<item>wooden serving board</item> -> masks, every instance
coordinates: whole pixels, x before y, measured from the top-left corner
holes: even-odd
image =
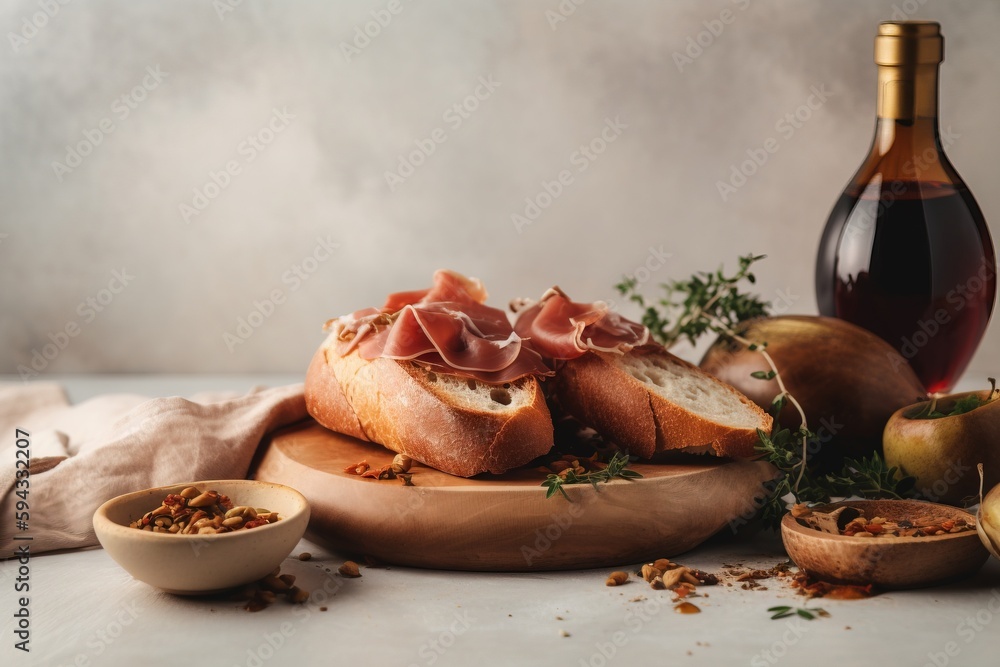
[[[757,499],[765,493],[761,485],[775,476],[774,468],[762,461],[731,461],[699,457],[695,463],[671,464],[638,463],[631,466],[644,477],[633,481],[618,479],[594,489],[590,484],[565,487],[573,503],[560,496],[547,499],[541,483],[546,475],[536,468],[524,468],[501,475],[483,475],[470,479],[455,477],[414,462],[411,487],[399,481],[362,478],[342,472],[345,467],[365,460],[375,468],[389,463],[395,455],[385,448],[330,431],[310,420],[276,431],[251,470],[253,478],[288,485],[300,491],[311,503],[310,537],[350,553],[370,556],[387,563],[428,568],[485,571],[526,571],[610,567],[676,555],[689,550],[740,517],[752,517]]]

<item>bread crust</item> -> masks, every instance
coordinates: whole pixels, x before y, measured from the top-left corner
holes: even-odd
[[[578,419],[632,454],[648,459],[658,452],[673,450],[705,451],[719,456],[749,458],[756,456],[755,446],[758,440],[755,428],[739,428],[717,423],[668,401],[617,365],[618,356],[606,353],[588,352],[579,358],[566,362],[557,375],[554,390],[561,406]],[[661,348],[647,346],[631,350],[631,355],[662,355],[673,363],[679,364],[738,397],[740,401],[758,420],[757,428],[770,432],[773,419],[758,406],[733,388]]]
[[[342,357],[328,350],[325,343],[314,357],[306,376],[305,393],[308,411],[322,426],[376,443],[447,473],[467,478],[485,472],[500,473],[525,464],[549,451],[553,445],[553,426],[538,379],[527,377],[513,383],[529,393],[527,404],[515,409],[482,410],[458,404],[443,388],[428,380],[428,373],[413,363],[382,358],[369,361],[360,358],[356,351]]]
[[[364,440],[369,440],[362,428],[358,418],[344,394],[331,366],[327,363],[325,346],[318,349],[314,355],[307,371],[304,390],[307,410],[320,424],[332,430]]]

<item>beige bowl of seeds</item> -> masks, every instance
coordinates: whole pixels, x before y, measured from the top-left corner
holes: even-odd
[[[261,579],[280,565],[303,536],[309,520],[310,509],[307,500],[296,490],[280,484],[250,480],[210,480],[184,483],[148,489],[119,496],[104,503],[95,513],[93,523],[99,541],[110,556],[136,579],[168,592],[186,595],[202,594],[221,591]],[[267,509],[278,514],[280,520],[252,528],[216,534],[178,534],[141,530],[129,526],[160,505],[168,494],[178,494],[192,486],[204,490],[214,490],[229,497],[236,505]]]

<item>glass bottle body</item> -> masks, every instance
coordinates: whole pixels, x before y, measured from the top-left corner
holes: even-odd
[[[990,234],[978,205],[962,182],[908,178],[886,178],[885,172],[875,171],[863,182],[853,181],[836,204],[825,229],[817,263],[816,282],[820,313],[845,319],[878,334],[904,356],[930,392],[948,391],[965,370],[986,330],[992,310],[996,288],[996,265]]]

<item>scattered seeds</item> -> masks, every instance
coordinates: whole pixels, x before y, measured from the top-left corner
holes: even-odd
[[[393,459],[391,466],[391,470],[398,475],[401,473],[406,473],[410,470],[412,463],[411,457],[403,454],[397,454]]]
[[[295,581],[295,576],[290,574],[280,574],[280,567],[253,584],[248,584],[234,593],[231,599],[248,600],[244,607],[247,611],[254,612],[264,609],[276,600],[278,595],[283,595],[289,602],[299,604],[306,602],[311,594],[307,591],[291,584]]]
[[[214,490],[202,491],[196,487],[187,487],[178,494],[168,494],[159,507],[145,514],[139,519],[130,523],[130,527],[147,531],[164,533],[209,535],[248,529],[275,522],[280,519],[278,513],[266,510],[234,505],[228,497]]]
[[[307,591],[298,587],[292,586],[288,591],[288,598],[291,602],[299,604],[306,602],[310,598],[310,593]]]
[[[348,560],[338,568],[338,572],[341,576],[349,578],[357,578],[362,576],[359,570],[359,566],[356,562]]]
[[[606,586],[617,586],[625,584],[628,580],[629,576],[627,572],[621,571],[615,571],[611,573],[606,581]]]

